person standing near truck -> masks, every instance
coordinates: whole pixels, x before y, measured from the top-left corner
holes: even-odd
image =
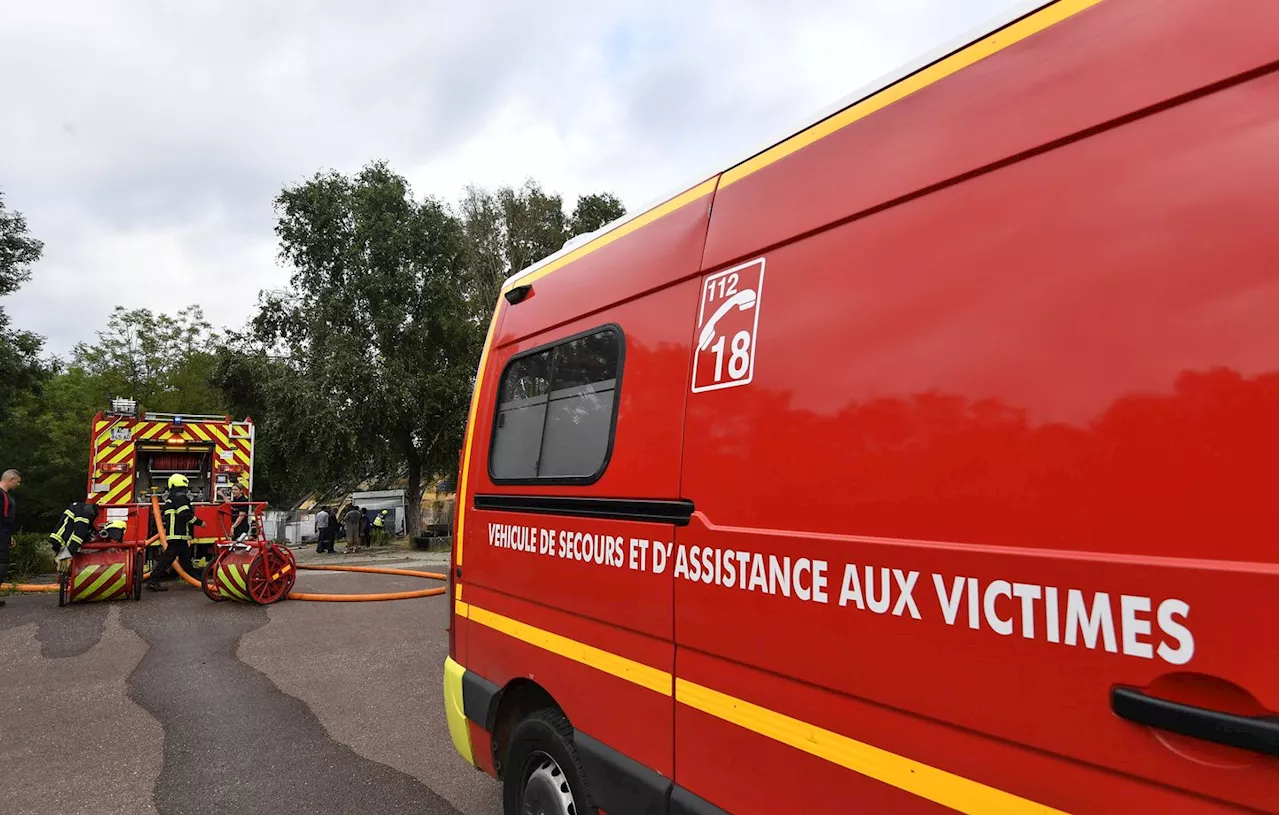
[[[0,476],[0,583],[3,583],[10,561],[10,553],[13,545],[12,537],[16,527],[16,507],[10,493],[22,484],[22,473],[15,469],[7,469]],[[0,607],[5,606],[5,601],[0,598]]]
[[[362,521],[361,512],[353,503],[343,517],[347,544],[345,553],[356,553],[360,547],[360,538],[362,530]]]
[[[372,524],[375,542],[379,545],[383,545],[387,543],[388,533],[386,522],[389,510],[383,509],[374,520]]]
[[[317,535],[317,553],[333,552],[333,539],[332,514],[327,507],[321,507],[315,517],[315,528]]]
[[[244,488],[239,482],[232,486],[231,500],[228,505],[231,518],[230,529],[230,540],[238,542],[249,536],[250,528],[251,508],[249,498]]]

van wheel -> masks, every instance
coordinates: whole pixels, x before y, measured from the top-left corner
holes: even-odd
[[[573,727],[558,710],[547,708],[533,712],[519,724],[511,738],[504,775],[504,815],[596,815],[597,811],[588,794],[582,768],[572,744]]]

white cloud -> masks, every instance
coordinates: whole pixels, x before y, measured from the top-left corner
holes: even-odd
[[[0,188],[47,248],[31,283],[4,303],[19,326],[44,333],[57,353],[91,337],[115,304],[172,311],[198,301],[214,322],[238,327],[249,315],[259,289],[284,283],[288,273],[275,264],[271,199],[280,188],[328,167],[350,172],[373,158],[386,158],[423,192],[454,201],[465,184],[515,184],[530,176],[571,199],[581,192],[613,190],[634,208],[781,136],[806,115],[998,13],[1009,0],[854,2],[759,0],[632,3],[627,7],[573,0],[543,3],[354,2],[158,4],[150,1],[11,3],[0,31],[0,73],[7,81],[0,107]]]

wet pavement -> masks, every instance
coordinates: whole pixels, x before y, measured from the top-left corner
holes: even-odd
[[[447,652],[445,597],[360,604],[287,601],[270,607],[210,602],[196,589],[175,585],[169,593],[145,593],[142,601],[58,608],[55,595],[10,596],[0,615],[0,806],[5,813],[162,813],[399,813],[494,815],[501,811],[499,786],[453,754],[441,699],[441,667]],[[319,592],[401,591],[422,586],[415,578],[314,572],[302,574],[298,589]]]

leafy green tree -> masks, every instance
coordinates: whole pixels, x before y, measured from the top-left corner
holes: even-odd
[[[301,367],[288,359],[269,355],[251,335],[234,335],[217,350],[210,382],[221,391],[225,404],[232,415],[254,417],[256,432],[254,459],[255,499],[275,503],[288,503],[300,492],[316,484],[312,463],[318,453],[317,447],[330,440],[314,435],[307,422],[299,420],[298,410],[306,408],[311,394],[305,387]]]
[[[544,192],[536,182],[528,180],[519,189],[505,186],[491,192],[475,186],[467,188],[459,207],[463,229],[467,237],[467,261],[472,289],[471,298],[474,311],[486,320],[491,313],[503,280],[510,275],[558,251],[574,236],[591,232],[623,216],[625,210],[618,198],[608,193],[580,196],[572,215],[566,215],[562,196]]]
[[[123,396],[135,399],[148,410],[181,413],[216,413],[222,406],[221,392],[208,382],[216,363],[213,330],[199,306],[193,305],[172,315],[154,313],[148,309],[115,308],[104,330],[97,332],[97,340],[94,344],[79,343],[73,350],[72,363],[97,381],[102,404],[112,396]]]
[[[609,193],[600,193],[580,196],[570,219],[570,231],[575,235],[590,233],[624,216],[625,208],[617,197]]]
[[[406,180],[378,161],[353,176],[328,171],[282,191],[275,201],[281,260],[293,269],[289,288],[264,294],[252,326],[258,359],[250,365],[225,364],[221,371],[254,379],[272,370],[270,356],[283,360],[285,374],[262,386],[274,390],[264,401],[287,419],[281,453],[297,463],[297,481],[319,489],[377,474],[403,473],[407,480],[409,530],[418,530],[424,479],[455,468],[479,349],[480,329],[467,304],[466,240],[459,223],[438,200],[415,198]],[[251,396],[259,385],[240,384]]]
[[[4,308],[0,305],[0,435],[16,400],[24,393],[38,388],[50,372],[48,368],[39,358],[44,340],[38,335],[11,327],[11,321]],[[43,243],[30,236],[25,218],[21,213],[6,208],[2,192],[0,192],[0,297],[13,293],[31,277],[31,266],[39,260],[43,252]]]
[[[83,499],[86,493],[89,450],[90,422],[95,412],[103,406],[100,384],[82,369],[58,367],[43,385],[40,394],[28,393],[14,403],[11,420],[0,427],[0,445],[24,472],[20,525],[27,530],[47,531],[70,502]]]
[[[148,410],[195,413],[217,413],[223,408],[222,392],[209,383],[216,358],[212,350],[211,328],[194,306],[173,316],[148,311],[117,308],[94,342],[77,344],[69,362],[48,362],[39,390],[24,390],[8,402],[9,417],[0,424],[0,448],[26,475],[23,491],[23,527],[36,530],[48,529],[70,501],[84,499],[87,487],[89,425],[95,413],[108,406],[111,396],[133,396]]]

